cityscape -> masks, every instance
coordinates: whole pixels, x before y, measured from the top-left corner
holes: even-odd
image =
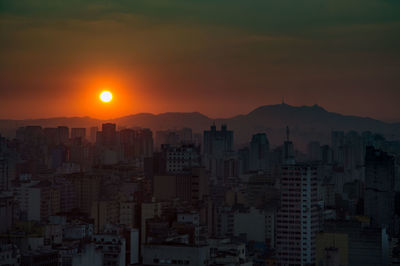
[[[298,150],[289,126],[283,129],[280,143],[271,143],[267,132],[254,133],[246,143],[237,144],[235,132],[226,124],[212,124],[201,133],[185,128],[152,131],[148,128],[118,126],[114,123],[103,123],[97,126],[77,128],[60,125],[56,127],[42,127],[38,125],[28,125],[17,128],[14,138],[0,138],[1,240],[1,257],[6,265],[150,265],[394,265],[400,262],[400,244],[398,240],[400,229],[400,140],[387,140],[381,133],[332,130],[329,143],[322,143],[317,139],[308,142],[304,150]],[[283,103],[268,108],[298,108]]]
[[[0,0],[0,266],[382,266],[400,266],[400,0],[310,0],[306,1],[282,0],[68,0]]]

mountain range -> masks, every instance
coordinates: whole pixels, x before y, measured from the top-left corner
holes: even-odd
[[[267,133],[272,146],[281,144],[286,137],[286,126],[290,127],[290,138],[294,141],[296,148],[303,149],[310,140],[318,140],[322,143],[329,143],[331,130],[338,130],[348,131],[352,130],[360,132],[369,130],[373,132],[382,134],[389,139],[400,139],[400,123],[389,123],[366,117],[351,116],[330,112],[318,105],[308,106],[293,106],[285,104],[277,104],[258,107],[249,113],[228,118],[218,118],[214,119],[197,112],[186,113],[182,112],[171,112],[158,114],[144,113],[135,114],[108,120],[101,120],[88,117],[62,117],[42,119],[14,120],[0,120],[0,133],[7,137],[13,137],[18,127],[29,125],[39,125],[43,127],[53,127],[61,125],[72,127],[82,127],[101,126],[102,123],[109,122],[117,123],[119,127],[142,127],[149,128],[153,131],[171,129],[192,128],[193,132],[200,133],[207,129],[214,123],[218,126],[225,123],[229,129],[234,130],[235,143],[239,145],[250,141],[252,134],[263,132]]]

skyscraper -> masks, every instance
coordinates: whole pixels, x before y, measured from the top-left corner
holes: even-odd
[[[210,131],[204,131],[204,154],[209,156],[218,157],[222,157],[225,153],[233,151],[233,131],[227,130],[227,125],[222,125],[220,131],[216,130],[216,126],[212,125]]]
[[[231,158],[233,150],[233,131],[227,130],[227,125],[222,125],[220,131],[217,131],[214,124],[209,131],[204,131],[204,151],[203,149],[204,157],[204,164],[209,172],[210,171],[212,179],[216,179],[216,181],[221,183],[225,177],[225,161]]]
[[[154,147],[153,140],[153,134],[151,130],[147,128],[142,128],[135,130],[135,137],[134,144],[136,151],[136,156],[141,158],[145,158],[150,157],[153,155],[153,145]]]
[[[9,185],[8,168],[8,163],[6,158],[5,160],[1,154],[0,156],[0,192],[4,191],[9,189]]]
[[[281,187],[281,205],[277,215],[276,246],[278,265],[314,265],[315,261],[315,248],[316,234],[319,228],[319,223],[317,201],[317,171],[316,167],[304,164],[287,164],[282,166]]]
[[[281,190],[281,202],[277,217],[276,226],[276,249],[278,261],[278,265],[315,265],[315,250],[316,234],[319,229],[319,224],[317,190],[317,168],[308,164],[299,164],[295,161],[293,149],[293,144],[289,139],[289,130],[287,127],[287,137],[284,143],[284,161],[281,170],[280,188]]]
[[[58,136],[58,142],[64,144],[68,142],[69,138],[69,128],[65,126],[59,126],[58,128],[57,126]]]
[[[238,150],[238,168],[239,174],[243,174],[248,172],[250,169],[250,150],[248,147],[244,147],[244,148]]]
[[[321,151],[321,147],[319,142],[317,141],[313,141],[309,142],[309,143],[307,147],[308,157],[308,159],[311,161],[320,161],[322,160]]]
[[[253,134],[250,144],[250,171],[266,170],[268,165],[269,142],[265,133],[259,133],[254,135]]]
[[[58,129],[56,128],[44,128],[43,133],[44,131],[44,135],[47,144],[52,145],[56,144],[58,140]]]
[[[121,147],[122,157],[123,160],[129,160],[134,158],[135,154],[134,144],[135,136],[135,131],[132,129],[122,129],[119,134],[120,138],[119,139]]]
[[[193,167],[199,167],[201,163],[200,148],[193,145],[182,145],[178,146],[162,145],[162,151],[166,160],[166,172],[170,174],[178,174],[185,173]]]
[[[98,130],[98,127],[96,126],[92,127],[90,129],[90,140],[93,144],[94,143],[96,142],[96,138]]]
[[[84,140],[86,137],[86,128],[72,128],[71,131],[71,137],[72,139],[81,138],[81,140]]]
[[[339,163],[340,166],[343,166],[344,162],[344,141],[345,143],[344,132],[342,131],[332,131],[331,136],[331,145],[333,152],[333,161]]]
[[[393,218],[395,209],[394,203],[395,195],[395,162],[393,157],[382,151],[369,146],[366,151],[365,172],[364,214],[371,217],[372,223],[383,227],[390,228],[393,222]]]
[[[283,147],[284,148],[283,153],[283,160],[284,164],[294,164],[295,160],[293,143],[294,142],[290,141],[290,134],[289,127],[287,127],[286,130],[286,140]]]
[[[102,144],[106,146],[114,146],[116,143],[116,124],[110,123],[106,123],[102,125]]]

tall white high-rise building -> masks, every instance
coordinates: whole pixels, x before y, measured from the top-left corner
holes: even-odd
[[[276,228],[276,248],[278,261],[278,265],[314,265],[315,261],[315,248],[316,234],[319,228],[318,219],[317,194],[317,168],[310,165],[302,164],[287,164],[282,166],[281,187],[281,205],[277,215]]]

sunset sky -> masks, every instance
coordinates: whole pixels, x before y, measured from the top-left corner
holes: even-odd
[[[109,118],[141,112],[199,111],[212,117],[226,117],[248,112],[261,105],[281,103],[283,96],[288,104],[297,105],[319,104],[328,110],[345,114],[368,116],[379,119],[400,121],[400,1],[394,0],[166,0],[67,1],[57,0],[0,0],[0,117],[17,119],[62,116],[89,116],[97,118]],[[113,101],[106,103],[99,102],[99,93],[106,88],[113,92]]]

